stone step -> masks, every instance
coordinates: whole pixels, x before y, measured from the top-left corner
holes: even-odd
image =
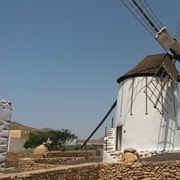
[[[113,132],[114,130],[115,129],[110,129],[106,132],[108,133],[109,132]]]
[[[114,139],[114,137],[112,136],[108,136],[105,138],[110,139]]]
[[[104,141],[104,144],[109,143],[114,143],[114,140],[110,139],[112,140],[108,140]]]
[[[114,151],[114,147],[112,146],[110,147],[109,148],[109,153],[113,153]]]
[[[112,143],[108,143],[106,144],[106,143],[102,145],[104,146],[114,146],[114,144]]]
[[[112,133],[107,133],[106,136],[112,136],[114,134]]]
[[[106,147],[103,149],[112,150],[115,148],[111,147],[107,147],[106,149]]]
[[[105,134],[112,134],[114,131],[115,130],[111,129]]]
[[[114,148],[112,147],[106,147],[108,148],[104,147],[104,150],[109,151],[114,151]]]
[[[106,144],[106,142],[102,145],[109,146],[114,146],[114,143],[112,142],[107,142]]]
[[[104,145],[114,145],[113,141],[107,141],[109,142],[104,142]]]

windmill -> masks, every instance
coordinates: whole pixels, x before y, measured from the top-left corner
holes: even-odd
[[[110,129],[110,137],[105,137],[106,141],[108,141],[110,151],[105,150],[103,160],[106,161],[115,161],[112,155],[116,152],[121,152],[128,148],[135,148],[140,153],[145,154],[155,152],[155,153],[164,152],[180,151],[180,110],[178,89],[179,73],[175,65],[176,61],[180,61],[180,21],[178,24],[175,36],[171,37],[166,28],[162,24],[145,0],[121,0],[122,2],[136,18],[157,41],[163,48],[166,52],[162,54],[158,54],[147,56],[142,60],[132,69],[118,79],[119,87],[117,98],[116,113],[116,119],[115,128]]]
[[[166,29],[159,20],[148,4],[145,0],[121,0],[122,2],[138,20],[166,51],[166,53],[147,56],[142,60],[132,69],[116,80],[118,81],[119,87],[117,98],[105,116],[81,147],[82,149],[93,135],[104,122],[115,107],[116,109],[115,127],[111,127],[104,139],[105,141],[103,157],[103,161],[112,162],[119,160],[118,158],[116,159],[115,154],[119,156],[126,148],[135,148],[138,152],[143,154],[165,152],[180,151],[180,108],[178,88],[178,83],[180,80],[178,71],[175,65],[176,61],[180,61],[180,22],[178,23],[175,35],[173,39]]]

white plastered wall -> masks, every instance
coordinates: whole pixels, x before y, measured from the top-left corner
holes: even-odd
[[[153,150],[154,151],[165,151],[180,150],[180,133],[178,130],[178,124],[180,123],[178,117],[179,102],[177,85],[173,84],[174,89],[169,89],[164,85],[162,91],[162,86],[158,85],[156,87],[149,85],[151,90],[157,95],[156,99],[152,95],[149,99],[145,92],[147,90],[149,97],[152,93],[146,88],[152,78],[153,77],[133,77],[135,78],[126,79],[120,83],[119,88],[117,100],[116,115],[116,127],[122,126],[122,135],[121,146],[120,150],[131,147],[136,149],[139,151]],[[164,111],[162,116],[157,109],[162,110],[162,104],[169,111],[167,112]],[[162,93],[163,97],[167,98],[168,103],[161,99],[159,95],[158,91]],[[154,105],[151,101],[155,102],[157,98],[161,103],[156,102],[157,108],[154,108]],[[173,100],[169,100],[169,95],[170,97]],[[115,143],[117,142],[115,139]]]

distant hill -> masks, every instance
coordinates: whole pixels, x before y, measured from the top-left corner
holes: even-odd
[[[48,128],[44,128],[40,129],[27,126],[13,121],[11,121],[10,126],[10,130],[20,130],[32,132],[33,131],[42,131],[46,132],[54,129]]]
[[[42,131],[46,132],[51,130],[54,130],[50,128],[46,128],[40,129],[31,127],[18,123],[14,121],[11,121],[10,126],[10,130],[20,130],[32,132],[35,131]],[[89,142],[87,143],[94,144],[103,144],[104,140],[104,138],[100,138],[98,139],[93,139],[89,140]],[[85,140],[81,139],[78,139],[78,143],[81,144],[83,144]]]
[[[29,131],[33,132],[31,131],[36,131],[41,130],[36,128],[35,128],[23,125],[19,123],[12,121],[11,120],[10,126],[10,130],[20,130]]]

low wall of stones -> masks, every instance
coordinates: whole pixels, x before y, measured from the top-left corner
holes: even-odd
[[[90,162],[100,162],[101,160],[101,156],[96,156],[97,152],[95,150],[91,150],[85,151],[79,150],[81,151],[63,151],[65,152],[58,151],[54,151],[43,154],[35,154],[31,151],[23,152],[9,152],[7,158],[6,163],[6,167],[9,168],[14,168],[18,172],[22,172],[34,170],[43,169],[47,169],[52,167],[56,167],[57,165],[64,164],[68,165],[75,164],[80,164]]]
[[[53,180],[95,180],[99,180],[98,171],[99,164],[82,164],[84,165],[66,166],[61,166],[48,169],[44,169],[31,171],[27,172],[10,174],[5,175],[1,175],[0,178],[2,180],[7,180],[11,179],[16,180],[22,179],[20,180],[46,180],[44,179]]]
[[[58,151],[54,151],[46,153],[45,157],[48,158],[63,157],[95,157],[96,155],[96,151],[94,150],[90,150],[86,151],[84,150],[81,150],[77,151],[63,151],[65,152]]]
[[[77,164],[75,163],[79,164],[85,162],[87,163],[87,159],[84,157],[58,157],[56,158],[23,158],[19,159],[18,166],[18,172],[23,172],[35,170],[42,169],[46,169],[54,167],[59,167],[60,165]]]
[[[160,162],[151,162],[131,163],[122,163],[116,164],[118,163],[104,164],[106,163],[100,164],[99,171],[99,176],[100,180],[119,179],[125,180],[134,179],[143,179],[150,180],[155,179],[153,180],[160,179],[180,179],[180,161],[164,161]]]
[[[80,150],[76,151],[63,151],[65,152],[58,151],[54,151],[48,152],[45,154],[33,154],[33,152],[31,151],[14,152],[8,152],[7,156],[7,160],[10,161],[17,161],[21,158],[36,158],[36,157],[40,158],[45,156],[47,158],[65,157],[95,157],[97,155],[97,151],[95,150],[89,150],[87,151],[83,150]]]
[[[21,158],[33,158],[37,159],[44,158],[49,159],[47,158],[52,158],[51,161],[52,161],[54,157],[54,162],[57,161],[61,161],[59,160],[62,159],[63,161],[63,157],[68,158],[80,157],[89,158],[96,157],[97,151],[93,150],[89,151],[90,150],[86,151],[79,150],[81,151],[63,151],[65,152],[57,151],[52,151],[45,154],[35,154],[31,151],[13,152],[8,152],[6,160],[6,163],[9,167],[9,164],[17,164]],[[43,159],[45,160],[41,160],[41,162],[44,161],[44,163],[47,163],[47,160]],[[55,160],[55,158],[59,158],[57,160]],[[58,157],[62,157],[60,158]]]
[[[18,167],[17,171],[20,172],[24,172],[36,170],[45,169],[49,169],[57,166],[52,164],[38,163],[38,160],[40,159],[32,158],[21,158],[20,160],[19,158]]]
[[[58,166],[45,169],[31,171],[20,173],[9,174],[0,176],[0,179],[5,180],[13,179],[14,180],[20,179],[23,180],[37,179],[41,180],[46,179],[62,179],[70,180],[74,179],[79,180],[106,180],[113,179],[111,180],[121,179],[125,180],[134,179],[144,179],[148,180],[157,179],[180,179],[180,161],[164,161],[160,162],[147,162],[125,163],[92,163],[79,165],[69,166],[64,166],[60,165]]]
[[[82,160],[86,160],[86,158],[84,157],[59,157],[55,158],[34,158],[34,162],[36,163],[47,164],[52,164],[56,165],[61,164],[72,161],[76,161],[80,160],[78,161]],[[20,160],[22,160],[21,158]]]

